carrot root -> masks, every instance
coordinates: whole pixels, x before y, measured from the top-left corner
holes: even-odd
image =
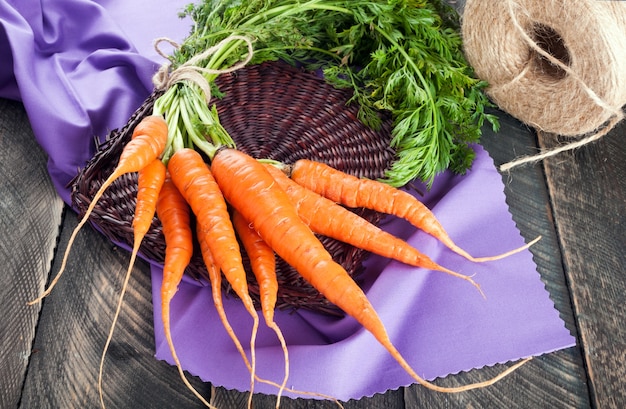
[[[107,352],[113,337],[114,332],[123,304],[123,300],[126,293],[133,266],[135,261],[141,238],[136,238],[133,251],[130,260],[128,268],[126,272],[121,291],[119,297],[118,302],[106,341],[102,353],[99,365],[98,380],[98,390],[101,407],[105,408],[103,388],[103,381],[104,365]]]
[[[162,312],[164,318],[163,319],[164,330],[166,337],[167,342],[181,379],[187,388],[207,407],[211,409],[219,409],[209,403],[191,384],[185,374],[180,361],[177,355],[171,334],[169,315],[170,315],[169,306],[171,300],[166,300],[168,305]]]
[[[285,367],[283,381],[277,395],[276,407],[280,407],[280,400],[289,376],[289,360],[288,351],[284,337],[279,327],[274,321],[274,311],[276,303],[278,290],[278,284],[276,274],[276,264],[274,251],[271,248],[258,234],[253,228],[251,224],[237,211],[233,211],[232,219],[234,227],[249,257],[252,271],[256,278],[259,288],[261,308],[267,326],[274,331],[281,345],[283,351]]]
[[[363,179],[342,172],[323,163],[304,159],[300,159],[292,165],[282,165],[281,170],[289,177],[301,185],[333,201],[344,204],[349,207],[363,207],[402,218],[437,239],[452,251],[473,262],[485,262],[499,260],[524,250],[534,243],[497,255],[485,257],[474,257],[454,243],[454,242],[430,209],[409,193],[375,180]]]
[[[173,181],[193,211],[201,228],[199,235],[203,236],[217,266],[223,273],[237,295],[241,300],[254,321],[250,343],[251,349],[251,365],[252,369],[249,404],[251,408],[255,379],[256,362],[255,349],[255,340],[259,322],[259,318],[247,288],[246,274],[243,266],[241,253],[225,200],[222,195],[221,188],[216,182],[210,170],[201,155],[193,149],[185,148],[176,151],[169,160],[168,167]]]
[[[116,179],[125,174],[139,171],[148,165],[160,155],[165,147],[167,140],[167,125],[165,121],[161,116],[151,115],[143,119],[137,126],[141,132],[134,133],[132,139],[124,148],[120,157],[118,164],[112,173],[103,183],[94,196],[84,215],[72,233],[63,257],[61,266],[59,271],[45,291],[35,299],[26,304],[31,305],[38,303],[50,293],[58,281],[65,270],[69,253],[78,233],[87,221],[104,192]],[[149,129],[150,133],[146,133]]]
[[[467,281],[475,287],[484,298],[485,296],[480,287],[472,277],[455,272],[438,264],[406,242],[381,229],[331,200],[295,182],[274,166],[267,164],[265,167],[277,183],[287,194],[301,219],[316,233],[333,238],[387,258],[393,259],[409,265],[442,272]]]
[[[528,243],[515,249],[502,253],[498,255],[482,257],[473,257],[457,246],[453,244],[452,245],[456,247],[456,250],[452,249],[452,250],[465,257],[469,260],[475,262],[487,262],[500,260],[523,251],[529,249],[532,245],[536,244],[540,239],[541,241],[542,236],[539,236],[534,239]]]

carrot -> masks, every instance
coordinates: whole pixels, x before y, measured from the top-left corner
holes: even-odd
[[[248,370],[252,372],[252,368],[240,342],[235,333],[226,316],[222,301],[221,278],[221,274],[215,263],[213,256],[210,251],[202,233],[204,230],[198,223],[197,228],[198,233],[197,235],[201,251],[210,279],[212,290],[212,294],[216,308],[221,321],[230,337],[234,342],[237,349],[241,355]],[[302,391],[285,387],[274,382],[255,376],[256,381],[268,384],[284,390],[297,394],[315,396],[334,401],[338,407],[343,408],[340,402],[328,395],[312,392]],[[279,404],[279,400],[277,400],[277,408]]]
[[[168,164],[168,168],[174,182],[191,207],[202,230],[199,234],[203,235],[218,267],[223,273],[232,288],[242,301],[254,321],[251,339],[251,360],[252,366],[250,399],[247,405],[251,406],[251,402],[254,385],[255,361],[255,341],[259,319],[252,300],[248,292],[246,276],[242,260],[241,252],[224,198],[207,165],[200,154],[192,149],[184,148],[176,151],[171,157]]]
[[[362,179],[342,172],[323,163],[305,159],[300,159],[293,164],[288,171],[291,178],[299,184],[331,200],[353,208],[361,207],[396,216],[405,219],[415,226],[436,238],[454,252],[474,262],[494,261],[511,255],[526,249],[538,241],[540,237],[525,245],[499,255],[484,257],[474,257],[455,244],[430,209],[410,194],[378,181],[367,179]]]
[[[266,167],[275,180],[288,195],[296,208],[301,219],[316,233],[339,240],[370,252],[414,266],[443,272],[468,281],[482,292],[479,286],[471,277],[457,273],[441,266],[404,241],[388,233],[343,207],[328,199],[300,185],[291,179],[275,166],[266,165]]]
[[[248,155],[233,149],[222,149],[214,156],[211,167],[214,176],[228,202],[248,220],[252,223],[257,232],[276,253],[292,266],[314,287],[329,300],[351,316],[373,335],[411,377],[419,383],[433,390],[444,392],[459,392],[490,385],[517,368],[522,363],[518,364],[492,379],[487,381],[458,387],[442,387],[431,383],[420,377],[411,367],[392,343],[384,325],[363,291],[352,279],[342,266],[335,262],[314,234],[299,217],[287,194],[279,187],[265,167]]]
[[[50,293],[58,281],[65,268],[70,249],[79,231],[87,221],[96,204],[104,192],[116,179],[125,174],[139,171],[153,161],[161,154],[165,147],[168,134],[167,125],[164,119],[160,116],[152,115],[144,118],[139,125],[143,129],[150,130],[152,133],[137,133],[128,143],[124,148],[120,156],[118,164],[112,173],[103,183],[94,196],[84,215],[72,233],[63,257],[61,266],[59,271],[47,289],[38,297],[27,304],[31,305],[37,303]]]
[[[132,223],[134,236],[134,243],[128,268],[125,277],[116,311],[111,326],[102,354],[99,368],[98,383],[98,388],[101,405],[104,409],[104,403],[102,385],[103,367],[106,353],[110,344],[121,309],[125,293],[127,288],[131,273],[139,248],[143,239],[150,228],[155,214],[158,195],[165,180],[166,170],[165,166],[160,159],[155,159],[148,165],[139,171],[136,205]]]
[[[240,342],[228,320],[223,306],[222,295],[221,272],[217,266],[206,239],[206,229],[202,227],[197,223],[196,227],[198,231],[196,235],[199,243],[201,252],[208,274],[211,285],[212,295],[217,312],[223,325],[229,336],[233,341],[237,349],[240,353],[248,370],[252,373],[252,368]]]
[[[279,408],[281,395],[285,388],[289,375],[289,362],[288,351],[284,337],[281,330],[274,320],[274,311],[277,299],[278,289],[278,282],[276,274],[276,263],[274,251],[263,240],[243,216],[239,212],[234,211],[232,217],[234,227],[249,257],[252,271],[256,278],[259,288],[261,307],[267,326],[275,332],[280,342],[284,354],[285,368],[285,374],[277,396],[276,408]]]
[[[170,317],[170,305],[181,281],[185,270],[192,257],[193,251],[193,239],[190,222],[190,213],[189,206],[168,175],[165,181],[158,198],[156,211],[162,225],[162,229],[165,239],[166,246],[161,294],[162,320],[165,334],[170,350],[184,384],[209,408],[213,408],[188,381],[184,373],[179,359],[176,353],[171,334]]]

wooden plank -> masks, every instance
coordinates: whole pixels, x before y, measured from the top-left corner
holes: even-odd
[[[311,408],[320,409],[335,409],[340,407],[339,404],[346,409],[367,409],[372,408],[401,409],[405,408],[403,393],[401,389],[399,389],[382,394],[378,394],[358,400],[351,400],[347,402],[337,402],[330,400],[308,399],[300,398],[296,399],[288,398],[281,398],[280,407],[284,409],[307,409]],[[226,390],[222,388],[215,388],[212,402],[219,408],[224,408],[243,409],[247,407],[248,394]],[[276,396],[255,394],[253,398],[252,407],[256,409],[270,409],[275,408],[276,402]]]
[[[446,408],[451,407],[492,407],[525,408],[548,407],[559,408],[586,407],[590,406],[581,354],[578,348],[571,348],[534,359],[503,380],[491,387],[457,394],[435,394],[416,385],[406,389],[406,407]],[[572,333],[576,335],[576,324],[572,311],[569,293],[561,263],[559,246],[553,223],[549,197],[541,165],[536,165],[516,169],[502,176],[509,208],[520,231],[527,242],[542,234],[542,240],[531,248],[539,273],[566,326]],[[497,166],[520,155],[534,153],[537,141],[533,132],[506,114],[498,112],[501,122],[501,132],[494,133],[486,129],[481,142],[488,151]],[[508,366],[498,365],[448,377],[438,383],[449,386],[460,385],[485,380],[498,374]]]
[[[622,123],[601,140],[572,152],[562,153],[556,157],[545,160],[547,180],[552,194],[555,221],[563,254],[565,269],[569,282],[586,365],[588,369],[593,402],[596,407],[624,407],[626,403],[626,366],[626,326],[625,322],[626,288],[626,150],[623,143],[626,132],[626,123]],[[542,148],[550,148],[567,141],[553,135],[539,134]]]
[[[49,407],[57,408],[98,407],[97,376],[101,354],[112,319],[129,258],[129,252],[118,248],[90,227],[80,232],[69,257],[66,271],[49,297],[44,300],[42,313],[34,345],[36,352],[32,357],[24,387],[21,408]],[[203,406],[184,386],[175,368],[154,358],[154,335],[151,287],[148,264],[140,260],[133,271],[121,316],[106,360],[104,381],[105,401],[108,408],[149,407],[165,407],[198,408]],[[77,224],[76,214],[69,212],[64,222],[58,254],[65,250],[71,232]],[[210,395],[210,387],[192,378],[192,383],[205,397]],[[60,265],[59,255],[55,261],[52,271],[55,275]]]
[[[21,104],[6,100],[0,100],[0,205],[0,227],[3,232],[3,238],[0,242],[0,263],[2,270],[0,277],[0,299],[2,306],[0,321],[0,408],[16,408],[19,402],[22,385],[32,347],[40,306],[26,306],[27,301],[37,296],[43,289],[52,259],[61,220],[62,202],[53,187],[46,170],[46,156],[36,142]]]
[[[346,409],[376,409],[380,408],[391,409],[401,409],[405,408],[404,399],[402,389],[398,389],[384,394],[379,394],[359,400],[351,400],[347,402],[338,402]],[[247,407],[247,401],[250,394],[228,390],[221,388],[215,388],[212,401],[218,408],[243,409]],[[336,409],[340,407],[337,402],[331,400],[282,398],[280,404],[281,409]],[[256,409],[271,409],[275,408],[276,402],[276,396],[255,394],[253,397],[252,407]]]

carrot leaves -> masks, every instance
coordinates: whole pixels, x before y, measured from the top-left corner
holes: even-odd
[[[390,111],[394,122],[392,146],[397,151],[397,159],[387,173],[385,182],[400,187],[417,177],[430,184],[437,174],[447,169],[462,173],[470,167],[474,156],[471,144],[479,141],[482,127],[487,120],[497,130],[497,118],[485,110],[492,105],[482,91],[487,84],[476,79],[463,55],[458,16],[454,10],[439,0],[203,0],[197,4],[188,6],[183,13],[195,22],[191,33],[172,58],[175,67],[182,65],[232,35],[245,36],[253,42],[254,52],[250,64],[279,59],[309,68],[322,69],[325,79],[335,87],[353,89],[352,101],[360,105],[360,120],[372,127],[380,126],[379,110]],[[236,64],[246,52],[241,42],[230,42],[202,62],[204,68],[218,69]],[[207,75],[210,82],[216,77]]]

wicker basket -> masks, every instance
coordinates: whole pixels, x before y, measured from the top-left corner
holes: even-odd
[[[236,142],[239,149],[257,158],[268,158],[290,163],[302,158],[318,160],[351,174],[369,178],[380,178],[396,157],[390,146],[391,121],[385,116],[382,128],[376,131],[363,125],[357,118],[358,106],[345,104],[351,95],[348,91],[335,89],[317,76],[279,62],[272,62],[248,67],[218,78],[217,85],[226,96],[216,102],[221,122]],[[155,91],[132,116],[123,128],[111,132],[96,154],[74,180],[72,192],[73,206],[82,214],[87,209],[94,194],[113,169],[136,124],[152,110],[153,102],[160,95]],[[91,223],[112,241],[133,246],[132,224],[137,190],[137,174],[127,174],[116,181],[105,193],[95,208],[90,219]],[[277,264],[279,284],[278,309],[303,308],[340,316],[340,311],[300,277],[294,269],[279,259]],[[356,279],[361,271],[366,252],[336,240],[319,237],[333,256]],[[140,249],[142,256],[160,263],[164,258],[165,245],[159,221],[156,217]],[[196,256],[186,271],[194,278],[209,280],[201,258]],[[245,259],[251,295],[258,306],[258,288]],[[379,214],[356,208],[355,212],[373,222],[378,224]]]

